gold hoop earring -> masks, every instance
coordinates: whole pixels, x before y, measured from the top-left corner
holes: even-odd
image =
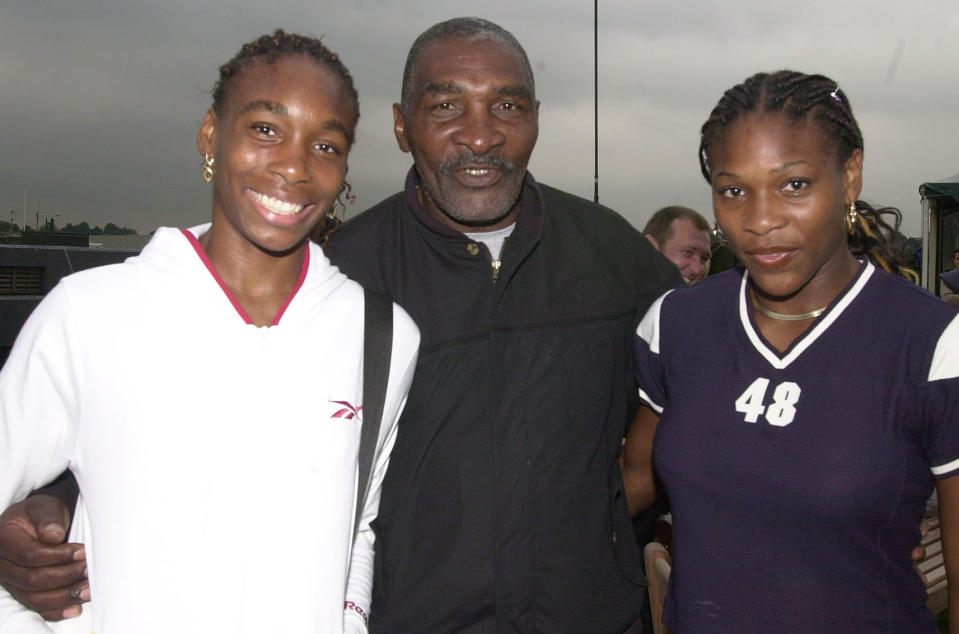
[[[718,225],[718,223],[714,223],[711,232],[712,236],[720,242],[724,244],[727,242],[726,238],[721,229]]]
[[[204,182],[211,183],[214,177],[215,171],[214,164],[215,160],[213,156],[204,154],[203,163],[203,175],[202,175]]]
[[[856,226],[859,221],[859,215],[854,202],[849,205],[848,211],[845,217],[847,232],[850,235],[854,235],[856,231]]]
[[[327,219],[331,222],[336,220],[337,216],[336,211],[337,207],[340,203],[338,199],[334,199],[333,204],[327,213]]]

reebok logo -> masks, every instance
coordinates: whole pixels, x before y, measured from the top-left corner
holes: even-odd
[[[346,401],[330,401],[331,403],[341,406],[342,407],[332,414],[331,418],[347,419],[347,420],[359,417],[363,406],[356,407]]]

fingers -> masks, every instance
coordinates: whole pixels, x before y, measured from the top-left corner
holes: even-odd
[[[911,552],[911,558],[913,563],[917,563],[921,561],[925,558],[925,549],[923,545],[919,543]]]
[[[16,600],[29,609],[40,613],[49,621],[80,615],[79,603],[89,600],[90,592],[86,578],[87,570],[82,546],[75,544],[48,546],[34,540],[14,526],[0,527],[0,533],[20,533],[12,539],[0,536],[0,541],[9,546],[28,541],[18,548],[27,552],[16,557],[19,563],[0,557],[0,582]]]
[[[81,614],[82,610],[81,602],[89,600],[89,585],[86,581],[69,587],[45,592],[25,592],[15,589],[10,589],[11,595],[18,601],[28,608],[41,614],[46,620],[57,621],[67,618],[72,618]]]
[[[0,517],[0,582],[14,598],[30,609],[38,612],[49,620],[58,620],[81,614],[80,603],[89,599],[89,586],[86,579],[85,549],[79,544],[62,544],[68,523],[65,508],[57,499],[49,496],[37,496],[11,506]]]
[[[4,559],[0,559],[0,583],[12,593],[17,592],[28,594],[42,593],[50,591],[66,591],[77,584],[86,583],[86,562],[82,560],[74,561],[64,564],[44,565],[37,567],[22,566]]]
[[[911,558],[913,563],[917,563],[925,559],[926,553],[924,546],[920,541],[911,552]],[[925,519],[920,524],[920,533],[923,538],[928,534],[928,525]]]
[[[0,584],[7,585],[4,570],[16,572],[20,568],[38,569],[42,567],[72,564],[76,562],[84,563],[85,553],[82,544],[63,544],[49,545],[37,540],[33,525],[19,517],[8,519],[0,517]]]
[[[46,544],[59,544],[67,538],[67,528],[70,522],[69,512],[62,502],[57,498],[46,494],[39,494],[27,498],[24,502],[27,515],[35,530],[36,536]]]

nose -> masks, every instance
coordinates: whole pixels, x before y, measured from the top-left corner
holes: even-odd
[[[497,118],[485,107],[472,107],[467,109],[452,137],[452,141],[458,145],[468,147],[474,154],[484,154],[504,144],[506,137]]]
[[[776,200],[773,195],[761,191],[747,200],[745,212],[743,216],[743,230],[758,235],[764,235],[784,225],[785,217],[780,211]]]
[[[302,144],[294,142],[285,142],[277,146],[273,153],[270,171],[279,176],[288,184],[292,184],[309,181],[308,163],[310,154]]]
[[[698,254],[694,254],[690,260],[688,269],[691,274],[687,277],[698,278],[704,273],[706,266],[705,262]]]

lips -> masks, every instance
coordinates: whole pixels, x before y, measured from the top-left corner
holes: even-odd
[[[465,186],[473,188],[488,187],[500,181],[504,174],[510,173],[514,168],[512,161],[503,157],[467,154],[461,155],[442,164],[439,169],[440,173],[453,178]]]
[[[503,177],[503,172],[498,168],[486,166],[470,166],[451,171],[453,176],[458,181],[465,186],[473,188],[479,188],[488,187],[498,182]]]
[[[768,269],[780,268],[786,266],[798,252],[797,248],[782,246],[771,246],[769,247],[760,247],[745,250],[745,255],[760,267]]]

